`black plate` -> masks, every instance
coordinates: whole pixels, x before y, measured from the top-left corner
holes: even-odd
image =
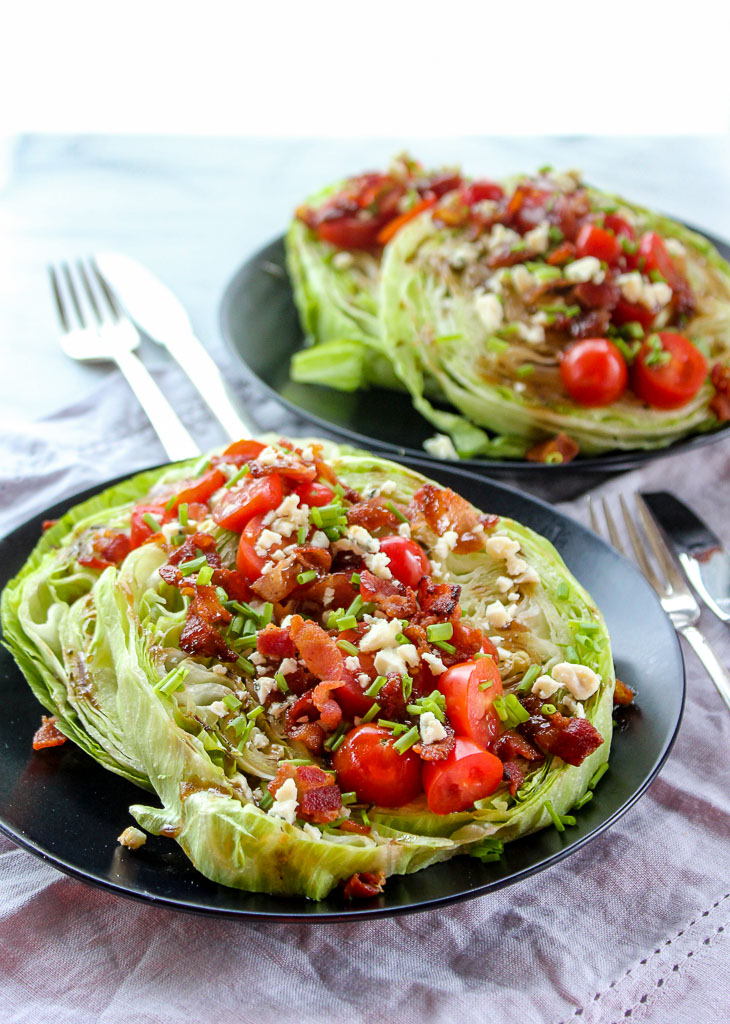
[[[364,905],[346,904],[337,893],[320,903],[241,892],[214,883],[199,875],[174,841],[153,837],[136,853],[119,847],[114,840],[131,821],[127,806],[150,796],[103,768],[71,743],[35,754],[30,745],[42,711],[8,652],[0,648],[0,827],[11,839],[69,874],[127,896],[178,909],[237,917],[318,921],[394,914],[437,906],[492,891],[540,871],[580,848],[619,818],[646,789],[666,759],[678,729],[684,701],[684,669],[678,641],[652,590],[632,565],[585,528],[538,501],[472,474],[407,458],[402,462],[455,488],[482,509],[511,516],[539,531],[555,544],[576,576],[587,586],[605,614],[613,640],[617,675],[639,689],[638,709],[629,716],[627,727],[616,732],[610,768],[589,804],[578,813],[578,825],[560,834],[551,828],[507,845],[501,862],[485,864],[464,856],[414,874],[389,878],[384,895]],[[71,506],[102,490],[96,487],[39,514],[0,542],[0,584],[4,584],[18,571],[40,535],[42,519],[58,517]]]
[[[442,462],[424,451],[422,443],[436,431],[413,407],[408,395],[379,388],[349,393],[318,385],[293,382],[289,376],[290,359],[303,346],[303,337],[285,265],[283,237],[262,248],[241,267],[228,284],[221,301],[220,318],[222,333],[245,375],[262,386],[272,396],[319,427],[366,448],[378,447],[394,456],[408,455],[437,464]],[[565,465],[536,464],[521,460],[462,459],[458,465],[528,490],[549,500],[566,500],[602,483],[609,476],[635,468],[648,461],[695,448],[729,436],[730,426],[711,433],[696,435],[662,449],[648,451],[634,450],[578,459]],[[730,260],[730,245],[707,235],[723,256]]]

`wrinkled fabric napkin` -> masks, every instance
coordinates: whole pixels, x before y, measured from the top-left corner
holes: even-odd
[[[680,734],[668,762],[648,792],[611,830],[553,868],[500,892],[447,908],[372,922],[332,925],[249,924],[186,915],[130,901],[69,878],[0,836],[0,1021],[4,1024],[29,1024],[50,1018],[55,1024],[134,1022],[138,1024],[312,1022],[483,1022],[488,1020],[529,1022],[700,1021],[709,1024],[730,1019],[730,716],[692,652],[687,649],[688,701]],[[166,460],[163,451],[123,381],[110,376],[106,384],[56,414],[34,424],[0,423],[0,534],[60,499],[115,476]],[[602,493],[648,485],[672,490],[692,503],[730,545],[730,445],[727,440],[607,482]],[[224,440],[181,375],[173,368],[159,377],[203,449]],[[307,433],[306,426],[246,393],[262,428]],[[727,665],[730,661],[730,631],[706,612],[701,625]],[[563,504],[563,510],[585,521],[584,501]]]

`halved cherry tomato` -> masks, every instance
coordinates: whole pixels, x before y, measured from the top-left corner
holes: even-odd
[[[397,807],[409,803],[422,791],[420,759],[410,748],[400,755],[394,748],[394,739],[388,730],[374,724],[363,724],[349,731],[333,758],[333,765],[337,773],[338,784],[343,791],[355,791],[359,802],[372,803],[387,807]]]
[[[322,507],[330,503],[335,495],[334,490],[327,485],[314,481],[303,483],[295,489],[295,493],[299,496],[301,504],[306,504],[310,506]]]
[[[489,656],[472,661],[462,662],[452,666],[438,678],[438,688],[446,699],[446,713],[456,733],[469,738],[486,750],[500,731],[500,719],[493,705],[494,699],[502,694],[502,682],[496,663]],[[483,689],[479,688],[484,684],[490,684]]]
[[[586,223],[580,228],[576,240],[576,253],[579,258],[588,256],[592,256],[609,264],[614,264],[618,261],[623,251],[618,238],[607,230],[594,224]]]
[[[241,465],[254,459],[258,456],[265,446],[258,441],[246,439],[242,439],[234,442],[225,449],[222,457],[224,461],[234,462],[239,465]]]
[[[105,529],[94,535],[86,549],[78,557],[79,564],[95,569],[102,570],[112,565],[118,565],[129,553],[131,549],[130,539],[126,533],[116,532],[112,530]]]
[[[635,233],[631,224],[619,215],[615,214],[607,214],[604,218],[604,228],[613,232],[617,238],[626,238],[630,240],[635,240]]]
[[[640,240],[637,257],[638,261],[644,260],[642,272],[648,276],[653,271],[659,273],[674,291],[680,290],[684,282],[684,278],[674,263],[660,235],[655,232],[646,232]]]
[[[550,191],[541,189],[531,185],[527,184],[517,186],[507,205],[507,212],[513,219],[514,226],[519,230],[525,232],[530,230],[545,220],[547,203],[555,197]]]
[[[210,469],[197,480],[188,481],[175,496],[171,509],[176,509],[181,503],[204,503],[216,491],[225,484],[227,478],[223,471],[214,467]]]
[[[638,322],[646,333],[650,329],[654,321],[656,314],[643,305],[638,303],[632,303],[622,297],[618,301],[611,315],[614,323],[620,326],[632,322]]]
[[[280,476],[274,473],[267,476],[248,479],[240,486],[233,489],[223,497],[213,512],[213,518],[220,525],[235,532],[239,532],[254,515],[276,509],[283,499],[283,488]]]
[[[457,735],[455,746],[445,760],[424,762],[422,773],[423,786],[426,792],[429,809],[435,814],[450,814],[465,810],[473,806],[475,801],[491,795],[501,783],[503,774],[503,764],[496,756],[484,750],[471,740]]]
[[[653,407],[661,409],[674,409],[685,405],[700,389],[708,374],[707,362],[701,352],[685,336],[675,333],[665,332],[658,334],[662,348],[672,358],[660,365],[651,365],[647,362],[654,350],[648,340],[643,344],[634,363],[632,373],[632,386],[638,397]]]
[[[166,517],[166,512],[163,506],[157,505],[138,505],[133,510],[131,516],[130,547],[133,551],[157,532],[148,526],[143,517],[148,513],[152,516],[161,524]]]
[[[343,216],[336,219],[326,220],[319,223],[316,230],[320,238],[341,249],[370,249],[377,245],[377,236],[381,227],[381,220],[372,218],[361,219],[356,216]]]
[[[239,543],[236,562],[238,571],[245,577],[248,582],[253,582],[260,578],[263,567],[267,561],[255,552],[255,546],[262,529],[263,514],[251,518],[244,528]]]
[[[486,180],[480,180],[471,183],[464,188],[461,193],[461,199],[466,205],[471,206],[484,200],[498,200],[503,197],[504,192],[499,184]]]
[[[606,338],[590,338],[575,343],[565,353],[560,364],[560,373],[565,389],[574,400],[587,407],[596,407],[608,405],[617,400],[625,391],[628,378],[626,363],[618,348]]]
[[[380,540],[380,550],[384,552],[390,560],[389,568],[393,576],[405,585],[415,589],[423,576],[430,572],[430,564],[427,556],[419,544],[414,541],[398,535],[391,535]]]

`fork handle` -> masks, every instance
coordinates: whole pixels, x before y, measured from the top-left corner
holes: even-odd
[[[719,660],[713,649],[700,631],[692,625],[680,629],[680,633],[684,636],[703,664],[726,707],[730,710],[730,675],[726,669]]]
[[[141,405],[157,434],[170,460],[175,461],[186,459],[199,455],[201,451],[144,365],[132,351],[116,353],[115,360]]]

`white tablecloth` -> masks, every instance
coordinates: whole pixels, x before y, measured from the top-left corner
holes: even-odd
[[[661,1024],[690,1021],[718,1024],[730,1016],[730,717],[692,653],[687,652],[688,702],[679,738],[665,768],[642,800],[605,834],[562,863],[522,883],[486,897],[430,912],[365,923],[316,925],[247,924],[186,915],[133,902],[72,880],[0,836],[0,1022],[13,1024],[98,1022],[102,1024],[178,1024],[183,1021],[253,1024],[281,1021],[399,1022],[411,1024],[434,1021],[575,1022],[594,1024],[630,1019]],[[61,498],[107,478],[164,460],[163,452],[122,380],[113,376],[69,408],[36,423],[0,422],[0,533]],[[645,483],[671,489],[690,500],[730,543],[730,446],[727,441],[686,456],[669,458],[605,486],[607,493]],[[203,447],[222,440],[179,373],[171,368],[161,379]],[[728,630],[705,612],[701,625],[729,663]],[[293,430],[271,403],[256,410],[262,426]],[[584,519],[584,503],[575,501],[564,509]]]

